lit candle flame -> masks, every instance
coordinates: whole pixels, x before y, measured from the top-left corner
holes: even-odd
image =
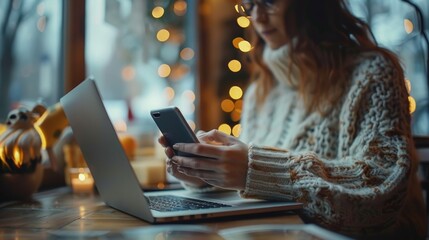
[[[79,173],[78,178],[79,180],[83,182],[84,181],[86,180],[86,177],[84,173]]]

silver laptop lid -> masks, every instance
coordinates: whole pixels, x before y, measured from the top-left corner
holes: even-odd
[[[155,222],[139,184],[137,178],[121,145],[111,122],[106,111],[94,79],[87,79],[63,97],[60,100],[66,116],[73,131],[74,136],[79,144],[88,166],[95,180],[96,185],[100,195],[107,205],[150,222]]]

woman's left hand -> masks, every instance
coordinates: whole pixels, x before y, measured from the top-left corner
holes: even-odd
[[[201,143],[181,143],[173,145],[173,149],[183,152],[191,153],[202,157],[194,157],[174,156],[172,159],[173,163],[177,165],[180,172],[189,176],[196,177],[206,182],[210,185],[226,189],[237,190],[242,190],[245,188],[248,165],[248,146],[234,137],[221,132],[217,130],[213,130],[209,132],[199,132],[197,135]]]

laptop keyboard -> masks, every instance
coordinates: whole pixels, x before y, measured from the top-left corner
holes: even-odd
[[[179,211],[183,210],[204,209],[215,208],[228,207],[232,206],[228,205],[217,203],[200,200],[181,197],[170,195],[163,196],[148,196],[150,208],[154,210],[162,212]]]

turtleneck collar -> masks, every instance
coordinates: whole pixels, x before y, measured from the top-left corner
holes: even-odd
[[[298,78],[299,72],[297,67],[292,67],[292,74],[289,74],[290,69],[289,68],[289,45],[288,44],[276,49],[272,49],[266,45],[263,52],[263,60],[266,64],[269,69],[272,73],[275,81],[279,84],[290,86],[291,88],[295,88],[289,83],[292,82],[295,86],[298,82]]]

